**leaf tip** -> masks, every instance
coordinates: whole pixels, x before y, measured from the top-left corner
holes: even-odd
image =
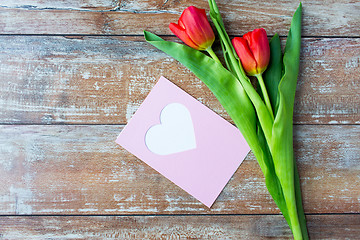
[[[151,33],[145,30],[143,32],[145,38],[147,38],[147,36]]]
[[[302,2],[300,2],[298,7],[296,11],[296,12],[300,12],[301,15],[302,11]]]
[[[271,40],[279,38],[279,37],[278,33],[275,33]]]

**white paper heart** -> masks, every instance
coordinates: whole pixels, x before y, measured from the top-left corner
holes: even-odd
[[[183,105],[179,103],[171,103],[164,107],[160,115],[160,120],[161,124],[153,126],[146,132],[145,139],[145,143],[148,149],[152,152],[159,155],[167,155],[186,151],[191,150],[196,148],[196,142],[193,124],[189,110]]]

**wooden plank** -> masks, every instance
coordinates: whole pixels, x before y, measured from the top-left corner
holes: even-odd
[[[292,237],[290,230],[282,216],[278,215],[254,215],[250,216],[242,215],[237,216],[117,216],[97,217],[85,216],[47,217],[43,216],[23,217],[0,217],[0,237],[8,240],[24,238],[31,240],[36,239],[114,239],[255,239],[291,239]],[[360,215],[345,215],[315,215],[307,216],[309,233],[311,239],[358,239],[360,232]]]
[[[211,209],[209,209],[185,192],[113,142],[123,127],[114,125],[84,126],[39,126],[27,125],[25,126],[1,126],[0,133],[0,214],[175,214],[262,214],[279,213],[266,189],[263,177],[258,165],[252,154],[247,157],[225,188]],[[295,129],[295,153],[299,166],[303,192],[305,211],[309,213],[359,213],[360,180],[359,171],[360,144],[358,140],[360,135],[360,125],[297,125]]]
[[[3,0],[1,3],[1,7],[8,10],[13,9],[36,10],[40,11],[45,10],[71,10],[104,11],[108,11],[113,9],[119,6],[121,0],[83,0],[79,1],[67,0],[56,1],[46,0]]]
[[[161,75],[163,75],[229,121],[228,116],[212,94],[190,71],[173,59],[144,41],[143,37],[112,37],[2,36],[0,40],[0,123],[73,124],[124,124],[135,112]],[[360,77],[360,39],[344,38],[305,38],[303,42],[300,74],[295,104],[295,123],[306,124],[359,124]]]
[[[178,1],[151,0],[139,1],[113,1],[109,0],[57,1],[24,0],[20,1],[6,0],[1,2],[0,15],[0,32],[4,34],[135,34],[141,34],[144,29],[156,32],[158,34],[170,34],[168,23],[177,21],[182,11],[191,4],[208,10],[207,0]],[[297,7],[298,3],[290,0],[279,1],[275,4],[267,1],[237,1],[218,1],[220,10],[224,17],[225,23],[230,34],[239,35],[256,28],[263,27],[272,35],[277,32],[281,35],[287,35],[292,15]],[[308,36],[360,36],[358,29],[360,5],[358,1],[344,0],[339,1],[303,0],[304,11],[303,18],[303,35]]]

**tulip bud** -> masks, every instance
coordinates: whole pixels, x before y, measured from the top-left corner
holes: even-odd
[[[169,26],[170,30],[186,44],[191,47],[197,50],[205,50],[211,47],[215,39],[213,31],[209,23],[204,9],[200,9],[193,6],[190,6],[184,10],[179,19],[177,24],[171,22]]]
[[[234,48],[240,59],[242,65],[248,76],[253,76],[261,74],[265,71],[269,63],[270,57],[270,50],[269,43],[267,37],[266,31],[262,28],[256,29],[251,32],[246,33],[243,37],[235,37],[232,41]]]

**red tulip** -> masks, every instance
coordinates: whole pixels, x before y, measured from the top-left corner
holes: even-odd
[[[264,72],[268,65],[270,57],[270,50],[269,43],[267,37],[266,31],[262,28],[256,29],[251,32],[246,33],[243,37],[235,37],[232,41],[234,47],[240,59],[242,65],[248,76],[253,76],[258,75]]]
[[[213,42],[214,42],[215,38],[213,31],[209,23],[204,9],[200,9],[193,6],[190,6],[184,10],[179,19],[177,24],[171,22],[169,26],[170,30],[186,44],[191,47],[198,50],[205,50],[212,46]]]

